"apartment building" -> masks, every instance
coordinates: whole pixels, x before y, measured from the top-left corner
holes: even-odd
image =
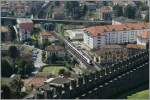
[[[19,18],[17,20],[17,27],[18,31],[19,35],[18,33],[20,41],[23,41],[29,38],[30,38],[30,33],[32,32],[33,28],[33,23],[31,19],[27,19]]]
[[[69,34],[68,35],[71,40],[83,40],[83,36],[84,32],[82,29],[76,29],[72,30],[68,30],[64,31],[67,33],[65,34]]]
[[[92,49],[94,48],[98,48],[104,45],[111,44],[117,44],[132,43],[136,43],[137,39],[137,34],[140,34],[141,33],[150,31],[149,26],[148,28],[148,23],[125,23],[127,24],[115,25],[111,25],[99,26],[95,26],[89,27],[84,29],[85,34],[84,35],[84,43]]]
[[[149,41],[149,34],[150,32],[144,32],[142,33],[137,35],[137,44],[140,45],[146,46],[146,45]]]

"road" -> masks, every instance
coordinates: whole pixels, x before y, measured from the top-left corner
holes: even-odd
[[[88,63],[84,61],[83,58],[84,57],[79,56],[73,49],[69,48],[68,44],[69,43],[71,43],[66,39],[64,39],[66,38],[62,36],[55,32],[54,34],[53,32],[53,35],[63,42],[64,42],[67,47],[68,45],[68,49],[71,53],[72,54],[85,65],[86,68],[92,71],[100,70],[101,68],[97,66],[94,62],[95,61],[91,61],[93,62],[93,65],[86,64]],[[67,43],[67,42],[68,42],[68,43]]]
[[[43,63],[42,58],[42,50],[34,47],[35,46],[31,46],[29,45],[23,44],[23,46],[27,47],[35,51],[38,51],[37,56],[34,62],[34,67],[35,65],[36,71],[32,73],[34,73],[34,74],[38,73],[39,69],[43,66],[47,64],[45,63]]]
[[[34,61],[34,65],[36,68],[40,68],[45,65],[47,64],[43,63],[42,58],[42,50],[36,48],[36,49],[38,52],[36,60]]]

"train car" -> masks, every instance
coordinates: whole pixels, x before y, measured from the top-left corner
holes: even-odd
[[[91,65],[92,65],[92,60],[91,60],[87,57],[80,51],[76,48],[74,48],[76,47],[70,44],[72,43],[70,43],[66,40],[65,39],[66,44],[71,48],[78,54],[82,57],[85,62]]]

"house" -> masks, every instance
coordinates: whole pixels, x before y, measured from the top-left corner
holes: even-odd
[[[141,14],[142,19],[145,19],[146,15],[147,15],[148,11],[140,11],[140,16]]]
[[[43,42],[48,40],[49,42],[53,42],[57,40],[58,40],[52,33],[48,32],[41,32],[39,38],[40,45],[41,44],[43,44]]]
[[[55,77],[57,78],[49,79],[50,81],[47,83],[36,89],[35,98],[37,99],[42,98],[40,99],[45,98],[49,98],[49,99],[54,97],[54,99],[57,95],[58,97],[60,93],[61,95],[62,90],[67,91],[70,87],[70,85],[71,79],[67,78],[59,77]]]
[[[11,33],[8,28],[8,27],[1,26],[0,28],[1,36],[2,37],[1,40],[4,41],[11,41],[12,37],[11,38]]]
[[[112,20],[112,7],[108,6],[104,6],[100,8],[100,19],[103,20]]]
[[[120,45],[106,45],[104,46],[103,46],[95,51],[94,52],[94,62],[99,63],[104,65],[105,64],[111,64],[120,60],[122,60],[128,58],[128,50],[124,47]]]
[[[64,20],[65,18],[65,14],[63,12],[59,13],[58,12],[54,12],[53,14],[52,12],[52,18],[58,20]]]
[[[57,45],[51,45],[47,46],[45,50],[46,50],[46,52],[47,58],[52,56],[55,55],[58,57],[65,57],[66,54],[65,49],[63,46]]]
[[[118,25],[128,23],[136,23],[141,21],[139,21],[134,19],[130,19],[126,17],[121,16],[121,17],[114,18],[112,21],[112,25]]]
[[[84,2],[84,4],[86,4],[88,11],[95,11],[96,10],[96,6],[97,4],[93,2]]]
[[[142,32],[142,33],[137,35],[137,44],[140,45],[146,46],[147,42],[148,44],[149,36],[150,32]]]
[[[70,39],[73,40],[83,40],[83,36],[84,32],[83,29],[76,29],[72,30],[66,30],[67,35],[68,34]]]
[[[31,19],[27,19],[19,18],[17,20],[17,26],[19,38],[20,41],[24,41],[30,38],[30,33],[32,32],[33,28],[33,23]]]
[[[127,24],[115,25],[109,25],[99,26],[95,26],[89,27],[84,29],[85,34],[84,35],[84,43],[89,47],[92,49],[94,48],[98,48],[104,45],[111,44],[119,44],[132,43],[136,43],[136,36],[137,34],[142,32],[146,32],[150,31],[149,26],[148,28],[148,23],[125,23]]]
[[[24,86],[26,87],[30,87],[34,86],[32,87],[37,88],[43,85],[44,85],[44,83],[47,79],[47,74],[46,73],[38,72],[40,73],[36,74],[37,75],[31,78],[22,80],[24,81]]]

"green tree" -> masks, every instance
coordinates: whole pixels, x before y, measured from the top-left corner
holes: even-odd
[[[65,73],[65,69],[60,69],[58,73],[60,75]]]
[[[11,58],[15,59],[14,60],[15,62],[15,60],[19,55],[19,51],[16,46],[10,46],[8,51]]]
[[[27,62],[25,66],[25,74],[30,75],[31,73],[35,68],[32,62]]]
[[[2,76],[5,77],[11,77],[9,76],[13,74],[13,73],[12,69],[13,71],[12,65],[11,67],[7,60],[2,60],[1,64],[1,68]]]
[[[26,72],[25,66],[27,62],[24,60],[19,60],[17,63],[17,74],[21,75],[21,77],[25,76],[25,72],[26,74],[25,70]]]
[[[57,58],[56,54],[52,54],[51,58],[51,62],[54,63],[56,63],[57,59]]]
[[[5,37],[6,39],[5,33],[1,32],[1,40],[4,41],[5,41]]]
[[[2,99],[11,99],[12,97],[12,92],[9,86],[7,85],[2,85],[1,88],[2,92],[1,90],[1,95]]]
[[[144,19],[144,21],[149,22],[149,12],[147,10],[147,13]]]
[[[71,66],[72,65],[67,62],[65,62],[65,67],[70,70],[72,70]]]
[[[65,3],[66,12],[67,16],[70,16],[74,19],[78,18],[79,14],[80,16],[79,10],[80,12],[79,6],[79,2],[77,1],[69,1]]]
[[[51,42],[47,39],[43,41],[43,48],[47,47],[45,46],[51,45]]]
[[[60,6],[60,1],[55,1],[55,6]]]
[[[21,89],[24,85],[23,80],[22,82],[21,77],[17,76],[15,79],[14,78],[10,84],[11,86],[15,91],[15,92],[20,93],[21,91]]]
[[[16,33],[14,29],[13,26],[8,26],[11,33],[11,41],[12,41],[16,40],[16,36],[17,38]]]
[[[137,8],[131,5],[127,5],[124,10],[124,16],[132,19],[135,19],[135,16]]]
[[[28,61],[30,62],[28,62],[24,60],[20,60],[15,64],[17,65],[16,69],[16,73],[20,75],[22,76],[20,77],[25,77],[26,75],[30,75],[31,73],[35,68],[32,62]]]
[[[123,16],[123,10],[122,6],[118,5],[114,5],[116,6],[113,6],[114,15],[117,17],[122,16]]]

